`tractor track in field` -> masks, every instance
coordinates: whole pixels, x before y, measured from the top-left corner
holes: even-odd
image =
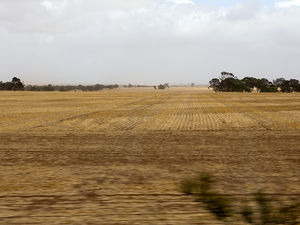
[[[223,129],[228,130],[236,130],[245,129],[245,125],[249,129],[249,124],[254,118],[254,117],[247,114],[245,114],[245,110],[242,111],[239,106],[238,104],[233,105],[230,100],[230,103],[227,101],[228,97],[221,99],[216,93],[214,96],[208,95],[211,101],[215,102],[213,103],[221,104],[223,109],[219,111],[215,110],[218,107],[213,107],[212,110],[214,110],[215,114],[219,117],[221,122],[223,125]],[[245,124],[245,120],[249,121]],[[241,116],[239,117],[236,116]],[[248,119],[245,118],[250,118]]]
[[[261,127],[266,130],[271,130],[271,124],[270,120],[266,119],[265,117],[261,117],[259,112],[258,111],[253,109],[253,106],[245,106],[245,105],[234,102],[232,100],[230,101],[223,101],[223,104],[227,107],[233,109],[239,114],[246,118],[250,118],[251,121],[256,121],[254,122],[258,125],[254,127],[258,128]],[[219,102],[221,101],[219,96],[215,95],[215,99],[213,99],[217,102]],[[227,98],[233,98],[229,95],[226,95]],[[239,127],[236,127],[236,129],[241,129],[243,126]],[[243,121],[241,121],[240,124],[243,124]]]
[[[248,106],[244,104],[240,104],[239,108],[241,108],[245,111],[251,112],[251,113],[255,115],[253,116],[258,123],[266,129],[273,130],[274,130],[274,125],[276,130],[280,127],[285,129],[300,130],[290,125],[289,126],[291,115],[284,113],[284,111],[279,104],[278,109],[279,107],[280,111],[273,111],[267,110],[267,106],[262,106],[250,105]],[[268,101],[263,101],[263,100],[256,97],[252,97],[255,99],[255,103],[259,103],[264,104],[268,102],[269,103]],[[238,103],[234,102],[233,104],[237,105],[236,106],[237,108]],[[295,120],[297,121],[298,120],[299,122],[299,117]],[[258,118],[263,118],[264,120],[260,119]],[[284,116],[281,115],[283,114]]]
[[[252,106],[259,111],[262,111],[269,115],[268,117],[272,120],[274,120],[281,125],[292,127],[292,128],[296,129],[298,129],[293,126],[289,125],[285,125],[295,123],[300,120],[300,114],[297,116],[287,113],[287,111],[294,111],[299,112],[300,108],[300,106],[290,105],[278,104],[278,102],[273,100],[269,98],[267,100],[263,100],[260,98],[253,96],[251,97],[256,100],[254,101],[257,103],[265,104],[266,102],[271,103],[276,104],[276,108],[274,109],[281,109],[273,112],[274,106],[273,106],[269,108],[269,107],[265,105],[261,106]],[[285,110],[286,106],[288,110]],[[300,125],[299,123],[299,127],[300,129]],[[277,117],[280,116],[280,118]]]
[[[168,107],[172,102],[171,98],[172,99],[178,97],[179,93],[173,93],[170,95],[164,96],[164,98],[159,99],[145,105],[143,105],[138,108],[137,108],[127,111],[123,114],[120,114],[116,116],[118,117],[129,118],[127,119],[129,120],[122,124],[119,124],[113,125],[114,129],[119,130],[130,130],[134,129],[140,125],[142,125],[141,130],[143,130],[145,125],[155,118],[163,109],[168,108]]]
[[[91,108],[85,109],[86,113],[81,113],[78,115],[71,116],[64,118],[60,118],[65,116],[65,112],[57,114],[54,118],[51,118],[48,120],[53,119],[57,120],[55,121],[44,122],[43,119],[45,118],[39,118],[40,121],[43,121],[42,124],[34,126],[30,126],[27,130],[46,127],[55,125],[56,124],[59,126],[60,123],[66,122],[74,120],[83,120],[91,116],[101,113],[103,113],[111,111],[115,111],[117,112],[120,108],[129,106],[134,105],[141,102],[153,99],[155,99],[153,104],[157,103],[157,102],[161,101],[161,99],[157,100],[154,98],[158,95],[153,95],[146,98],[141,99],[124,103],[124,101],[118,101],[119,104],[116,107],[116,103],[114,102],[105,107],[91,112]],[[147,106],[143,107],[142,105],[142,107],[133,109],[132,108],[131,113],[135,112],[133,111],[141,110]],[[116,115],[112,115],[115,117],[119,117],[122,116],[122,113],[116,113]],[[78,108],[77,110],[73,110],[72,112],[78,114]],[[105,120],[101,122],[104,124]],[[166,94],[167,97],[170,94]],[[91,107],[94,108],[99,108],[97,107]],[[33,121],[35,120],[34,118]]]

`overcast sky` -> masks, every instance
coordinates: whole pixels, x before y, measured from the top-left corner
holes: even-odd
[[[108,84],[112,83],[123,84],[157,84],[167,82],[171,84],[186,83],[207,84],[213,77],[218,77],[221,71],[231,72],[240,78],[251,76],[259,78],[264,77],[271,80],[279,77],[300,79],[300,0],[285,1],[257,0],[97,0],[0,0],[0,81],[10,81],[13,76],[17,76],[27,84],[92,84],[99,83]]]

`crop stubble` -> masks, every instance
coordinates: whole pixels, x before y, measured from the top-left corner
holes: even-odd
[[[264,188],[270,193],[295,195],[300,194],[300,150],[299,146],[300,134],[300,94],[240,93],[216,93],[172,88],[164,91],[153,90],[133,91],[122,90],[95,92],[44,93],[34,92],[0,92],[0,177],[0,224],[171,224],[218,224],[211,215],[188,197],[181,195],[176,186],[181,179],[205,171],[213,172],[219,182],[217,186],[223,194],[243,195],[251,193],[259,188]]]

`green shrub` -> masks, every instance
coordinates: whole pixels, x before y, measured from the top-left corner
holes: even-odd
[[[220,220],[222,220],[226,218],[231,216],[231,205],[229,199],[216,193],[209,193],[209,194],[205,196],[205,200],[204,202],[206,205],[207,209],[211,212]]]
[[[231,216],[231,207],[229,199],[217,193],[212,191],[212,185],[215,181],[210,173],[202,173],[198,178],[194,179],[184,179],[181,184],[181,191],[186,194],[190,195],[194,195],[196,197],[196,201],[203,202],[208,210],[212,213],[218,218],[216,219],[222,220],[226,218]]]
[[[245,221],[251,224],[255,223],[254,222],[254,217],[253,219],[254,213],[254,212],[252,208],[244,201],[244,203],[242,209],[241,214]]]
[[[255,224],[259,225],[268,224],[279,224],[286,225],[284,224],[295,225],[300,224],[300,204],[299,202],[284,206],[280,207],[275,207],[273,203],[274,203],[274,199],[268,197],[261,189],[254,194],[252,201],[256,203],[257,207],[250,207],[247,201],[242,200],[241,211],[238,212],[242,217],[244,221],[250,224]],[[182,193],[189,195],[193,195],[196,201],[204,203],[205,207],[212,213],[215,215],[218,220],[223,220],[234,215],[232,208],[232,201],[228,198],[218,193],[213,190],[213,184],[216,182],[213,177],[211,173],[203,173],[197,177],[193,179],[189,178],[182,181],[180,185],[180,189]]]
[[[196,180],[189,178],[184,179],[181,183],[180,188],[181,192],[188,195],[192,195],[199,185],[199,184]]]
[[[284,224],[295,225],[300,224],[299,220],[298,220],[300,213],[300,203],[293,203],[290,205],[281,207],[279,210],[277,220],[276,218],[276,223],[279,224]]]
[[[260,219],[262,224],[265,224],[272,223],[274,220],[272,216],[272,199],[267,197],[265,193],[264,193],[260,190],[256,193],[255,194],[255,200],[257,203],[259,207],[260,213]]]
[[[203,197],[209,193],[210,193],[210,192],[212,188],[212,184],[215,183],[215,179],[214,181],[213,176],[211,173],[204,173],[199,176],[199,181],[200,193]]]

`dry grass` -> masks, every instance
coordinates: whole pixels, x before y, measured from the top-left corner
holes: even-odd
[[[196,87],[193,88],[172,88],[167,90],[137,89],[131,90],[125,89],[97,92],[70,92],[66,93],[24,92],[0,92],[0,217],[0,224],[209,224],[219,224],[204,209],[179,192],[176,186],[181,179],[187,176],[192,176],[202,171],[211,171],[219,181],[220,193],[237,194],[251,193],[262,187],[273,193],[300,194],[300,132],[300,94],[262,93],[216,93]]]

